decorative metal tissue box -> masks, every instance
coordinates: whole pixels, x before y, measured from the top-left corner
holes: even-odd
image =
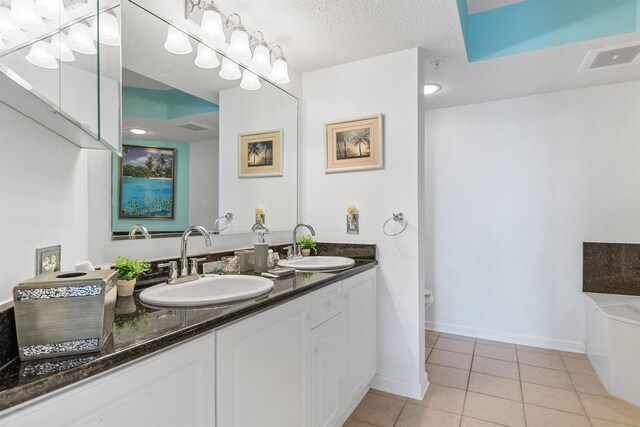
[[[56,272],[45,273],[19,284],[13,289],[15,317],[20,360],[37,359],[97,351],[101,350],[104,342],[111,332],[114,319],[117,294],[117,273],[113,270],[95,270],[97,271],[64,273]]]

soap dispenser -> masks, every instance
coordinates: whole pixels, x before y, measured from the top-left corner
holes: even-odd
[[[254,246],[254,271],[258,273],[268,272],[268,263],[269,245],[265,241],[264,235],[269,231],[265,228],[262,230],[258,231],[258,242]]]

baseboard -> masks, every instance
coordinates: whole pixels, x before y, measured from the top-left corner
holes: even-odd
[[[379,375],[376,375],[371,382],[371,387],[377,390],[418,400],[422,400],[426,392],[428,385],[426,374],[423,373],[423,377],[421,378],[419,383],[408,383]]]
[[[523,334],[517,334],[498,331],[439,322],[425,321],[425,329],[433,330],[439,332],[448,333],[490,340],[506,342],[517,344],[571,352],[585,353],[585,343],[576,341],[560,340]]]

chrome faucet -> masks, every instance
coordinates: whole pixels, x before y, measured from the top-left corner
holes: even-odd
[[[288,253],[287,259],[289,259],[301,257],[300,250],[297,244],[297,233],[298,229],[302,227],[306,227],[310,231],[312,236],[315,236],[315,231],[311,225],[303,223],[299,223],[294,227],[293,232],[293,236],[292,253]]]
[[[141,224],[135,224],[132,228],[129,233],[129,238],[133,238],[135,237],[137,232],[140,232],[147,240],[151,237],[149,232],[147,228]]]
[[[199,232],[203,236],[206,246],[209,247],[211,246],[211,238],[209,233],[204,227],[200,226],[193,226],[193,225],[186,229],[181,238],[181,248],[180,267],[180,271],[179,278],[185,277],[189,276],[189,267],[187,257],[187,241],[192,232]],[[195,274],[195,275],[197,279],[197,274]]]

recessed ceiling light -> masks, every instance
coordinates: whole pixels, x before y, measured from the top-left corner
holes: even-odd
[[[143,135],[147,133],[148,131],[143,129],[133,128],[132,128],[128,130],[130,131],[130,132],[137,135]]]
[[[432,94],[440,90],[441,89],[441,85],[433,83],[426,83],[424,86],[424,94],[427,95]]]

